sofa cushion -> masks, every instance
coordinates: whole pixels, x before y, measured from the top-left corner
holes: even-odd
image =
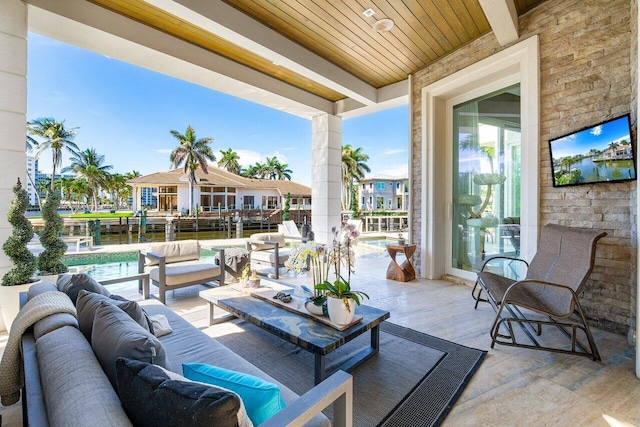
[[[226,347],[197,328],[166,306],[154,299],[150,299],[139,302],[150,316],[161,314],[166,316],[174,332],[159,338],[170,357],[173,372],[182,372],[182,363],[211,363],[215,361],[216,366],[253,375],[275,384],[279,387],[286,404],[290,404],[300,397],[287,387]],[[320,413],[304,425],[311,427],[325,427],[331,425],[327,417]]]
[[[187,363],[183,365],[183,375],[188,379],[214,385],[231,390],[238,394],[242,400],[253,424],[258,425],[270,418],[284,408],[285,404],[278,386],[255,376],[201,363]]]
[[[200,246],[198,241],[194,240],[186,240],[182,241],[153,243],[146,246],[146,252],[152,252],[165,257],[165,262],[170,263],[193,260],[196,260],[200,258]],[[154,258],[147,258],[147,265],[158,265],[158,260]]]
[[[114,301],[121,302],[129,303],[133,302],[134,304],[135,316],[127,310],[123,310],[126,312],[135,320],[139,323],[146,329],[148,329],[151,333],[155,335],[154,332],[153,323],[149,316],[143,308],[136,302],[125,298],[119,295],[115,294],[111,294],[109,298]],[[142,322],[140,315],[141,313],[144,318],[146,322]],[[121,306],[117,303],[121,309]]]
[[[171,286],[182,285],[186,283],[205,283],[221,275],[221,267],[210,263],[197,261],[195,262],[182,262],[175,265],[167,265],[165,268],[165,282],[167,286]],[[149,270],[149,276],[152,281],[159,282],[159,267],[155,267]]]
[[[266,241],[271,242],[277,242],[280,248],[285,245],[285,239],[284,234],[280,233],[268,232],[262,233],[256,233],[251,236],[249,241],[251,244],[251,249],[254,251],[273,249],[274,245],[255,243],[254,242]]]
[[[125,411],[136,426],[250,426],[242,407],[242,402],[238,395],[222,388],[190,381],[177,374],[147,363],[119,357],[116,363],[118,394]]]
[[[134,301],[112,299],[101,294],[81,290],[78,295],[76,306],[77,307],[78,325],[80,330],[90,342],[96,310],[101,303],[112,304],[116,306],[125,312],[135,321],[146,330],[153,333],[149,326],[149,320],[141,307]]]
[[[116,387],[116,360],[121,357],[152,363],[168,368],[169,364],[164,348],[158,339],[132,319],[129,315],[113,304],[101,302],[95,313],[91,338],[91,344],[98,360],[114,388]]]
[[[93,425],[118,427],[131,425],[116,393],[106,376],[88,342],[77,328],[70,326],[65,326],[43,336],[36,341],[36,348],[40,378],[50,426],[83,427]]]
[[[275,251],[254,251],[251,255],[252,260],[258,262],[269,263],[275,265],[276,261]],[[283,265],[289,258],[290,254],[290,250],[284,250],[279,247],[278,256],[278,265]]]
[[[75,328],[79,327],[77,319],[72,314],[66,313],[55,313],[37,321],[34,325],[33,329],[34,339],[37,340],[44,335],[64,326],[71,326]]]
[[[59,276],[57,282],[57,286],[59,290],[67,294],[75,305],[79,291],[84,289],[84,290],[101,294],[106,296],[110,296],[110,292],[98,282],[84,273],[78,274],[64,274]]]
[[[28,289],[27,294],[27,299],[30,300],[39,294],[46,292],[53,291],[57,291],[58,289],[56,285],[50,282],[46,281],[41,282],[33,285]]]

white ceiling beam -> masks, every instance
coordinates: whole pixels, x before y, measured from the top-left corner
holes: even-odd
[[[351,118],[380,111],[409,103],[409,91],[410,87],[408,79],[382,87],[378,91],[376,103],[371,105],[365,105],[349,98],[342,100],[336,102],[336,109],[334,114],[345,119]]]
[[[219,0],[147,0],[147,2],[216,35],[221,37],[270,61],[319,83],[356,101],[366,105],[376,104],[377,92],[375,88],[275,31]]]
[[[40,34],[145,68],[190,82],[299,116],[309,118],[322,113],[334,114],[334,103],[206,50],[134,21],[83,0],[66,0],[62,2],[45,0],[27,0],[29,7],[29,30]]]
[[[496,37],[501,46],[504,46],[519,39],[519,23],[517,11],[513,0],[478,0]]]

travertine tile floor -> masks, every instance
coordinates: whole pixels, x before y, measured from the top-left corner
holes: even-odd
[[[594,329],[594,334],[603,362],[593,362],[588,358],[500,346],[491,350],[488,332],[494,317],[493,310],[485,303],[474,311],[469,286],[437,280],[433,281],[420,279],[407,283],[396,282],[384,279],[389,257],[381,255],[359,258],[356,264],[356,275],[352,277],[353,288],[366,291],[372,298],[366,303],[391,311],[389,321],[465,345],[490,351],[480,368],[445,421],[446,426],[621,426],[640,425],[640,381],[634,375],[634,352],[625,337]],[[207,306],[197,295],[205,287],[193,287],[176,291],[168,297],[167,304],[179,314],[212,336],[221,332],[225,325],[207,326]],[[4,426],[21,426],[20,409],[18,404],[0,410],[4,415]],[[132,282],[113,291],[131,299],[140,298]],[[281,280],[296,283],[310,282],[310,278],[296,278],[284,276]],[[0,348],[4,347],[7,336],[5,332],[0,338]]]

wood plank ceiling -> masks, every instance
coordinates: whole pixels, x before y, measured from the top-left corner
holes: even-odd
[[[404,80],[412,74],[491,30],[490,26],[478,0],[275,0],[222,0],[226,3],[374,87],[379,88]],[[139,0],[88,0],[93,3],[233,60],[331,101],[343,99],[345,95],[285,68],[150,4]],[[546,0],[514,0],[518,16]],[[371,27],[380,19],[392,19],[395,25],[390,31],[378,32]],[[369,17],[362,13],[370,8],[376,13]]]

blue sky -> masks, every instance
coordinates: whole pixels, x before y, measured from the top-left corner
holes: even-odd
[[[586,154],[592,149],[605,150],[611,142],[617,142],[623,139],[629,140],[629,131],[628,122],[626,117],[621,117],[617,119],[602,125],[595,126],[556,140],[552,142],[552,153],[554,158],[558,159],[569,156],[574,156],[580,154]]]
[[[311,121],[144,69],[31,33],[28,40],[28,102],[27,121],[44,116],[64,121],[68,128],[79,128],[75,141],[81,150],[92,147],[105,157],[105,164],[113,165],[111,172],[124,173],[136,170],[144,174],[170,169],[169,153],[178,143],[168,132],[175,129],[183,134],[189,124],[195,129],[197,137],[214,137],[212,146],[217,157],[217,150],[232,148],[239,153],[242,166],[265,161],[266,156],[276,156],[293,171],[292,180],[309,186],[311,182]],[[362,148],[370,157],[368,163],[372,175],[406,175],[408,154],[408,105],[343,121],[343,143]],[[51,152],[46,150],[40,158],[39,169],[51,173]],[[69,155],[65,155],[62,166],[67,166]]]

